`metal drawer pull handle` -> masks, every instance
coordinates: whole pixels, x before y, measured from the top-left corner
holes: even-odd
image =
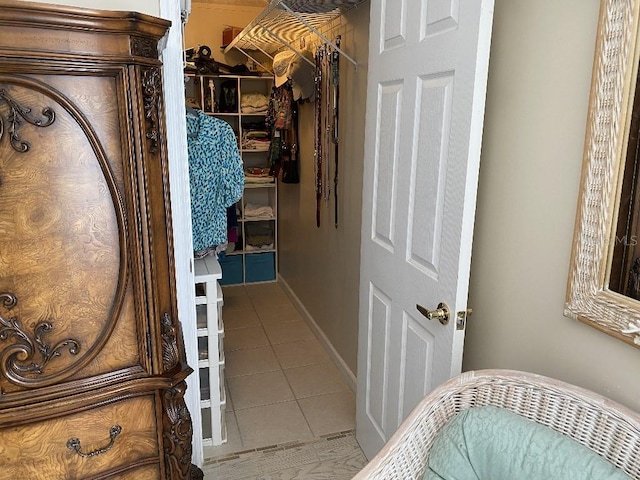
[[[110,436],[110,443],[106,446],[87,453],[82,452],[81,449],[80,440],[77,438],[72,438],[67,441],[67,448],[74,451],[83,458],[87,458],[95,456],[106,452],[111,449],[114,444],[116,437],[122,432],[122,427],[118,425],[115,425],[110,428],[109,434]]]

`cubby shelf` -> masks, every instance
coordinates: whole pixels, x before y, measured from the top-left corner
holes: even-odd
[[[238,215],[238,241],[228,247],[226,255],[219,259],[223,274],[219,284],[226,285],[275,281],[277,277],[277,193],[278,187],[276,179],[262,183],[246,183],[242,199],[236,204]],[[245,168],[268,168],[269,148],[247,148],[243,143],[243,136],[257,122],[264,122],[265,112],[242,112],[242,94],[260,94],[269,97],[273,82],[272,76],[210,75],[187,75],[188,80],[186,86],[187,104],[200,109],[205,113],[225,121],[231,126],[238,140],[238,146]],[[270,207],[271,211],[258,217],[247,217],[247,207]],[[233,92],[233,98],[221,103],[222,92]],[[252,250],[246,246],[256,244],[259,248]],[[220,111],[221,107],[232,111]],[[264,241],[270,237],[271,242]]]

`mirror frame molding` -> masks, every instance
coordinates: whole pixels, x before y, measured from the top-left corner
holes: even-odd
[[[624,172],[627,140],[639,61],[638,33],[640,0],[601,0],[587,124],[583,163],[564,314],[594,327],[625,342],[640,348],[640,302],[608,289],[609,277],[609,265],[616,233],[614,229],[618,211],[621,179]]]

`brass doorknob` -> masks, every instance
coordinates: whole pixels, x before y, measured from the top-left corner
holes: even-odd
[[[430,320],[437,320],[443,325],[448,324],[450,317],[450,311],[447,305],[443,303],[439,303],[436,310],[429,310],[418,304],[416,306],[417,310],[427,318]]]

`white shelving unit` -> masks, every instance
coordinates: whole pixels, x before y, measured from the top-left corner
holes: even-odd
[[[223,273],[220,283],[224,285],[276,281],[277,274],[277,181],[272,177],[268,183],[251,183],[247,182],[242,199],[237,203],[239,235],[238,241],[228,249],[225,257],[220,260]],[[230,124],[238,140],[238,146],[245,168],[268,168],[269,144],[261,148],[248,148],[242,144],[243,135],[256,123],[264,122],[266,113],[243,112],[241,106],[242,94],[260,93],[268,98],[271,92],[273,81],[272,76],[210,75],[190,75],[186,86],[187,104],[200,109],[207,114],[223,120]],[[271,208],[271,214],[258,218],[248,217],[247,204]],[[230,91],[230,86],[235,88],[234,101],[221,102],[221,96]],[[264,244],[263,239],[271,235],[272,241]],[[262,243],[261,248],[255,248],[252,243]],[[229,108],[230,103],[236,106]]]
[[[224,353],[224,326],[222,318],[223,295],[219,281],[222,277],[222,271],[219,263],[214,256],[210,255],[202,259],[194,260],[196,297],[198,352],[198,367],[200,383],[200,405],[202,416],[203,446],[218,446],[227,441],[227,434],[225,418],[226,394],[224,379],[225,358]]]

